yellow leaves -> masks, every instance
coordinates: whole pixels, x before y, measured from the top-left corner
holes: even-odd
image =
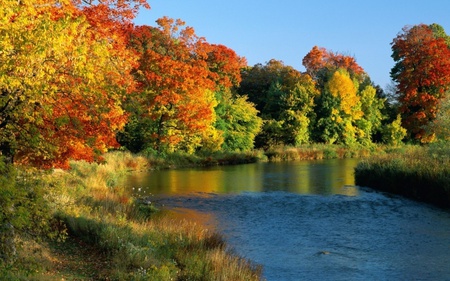
[[[327,85],[328,90],[332,96],[340,99],[340,104],[342,112],[347,115],[351,116],[355,120],[359,119],[364,115],[360,108],[360,98],[357,94],[357,89],[354,83],[350,77],[347,71],[343,70],[337,70],[332,76]]]

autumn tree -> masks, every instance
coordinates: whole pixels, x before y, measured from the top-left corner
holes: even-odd
[[[329,78],[329,73],[332,73],[339,69],[345,69],[349,74],[352,79],[356,79],[361,83],[367,76],[362,67],[357,63],[355,58],[351,56],[341,54],[330,51],[322,47],[314,46],[308,54],[304,57],[302,61],[303,65],[306,69],[306,73],[310,75],[318,84],[319,87],[323,87],[326,82],[326,79]]]
[[[404,127],[408,130],[410,136],[420,141],[427,142],[432,135],[426,133],[425,126],[435,119],[438,112],[438,107],[440,100],[445,97],[445,93],[449,89],[450,81],[450,49],[446,42],[447,38],[442,28],[437,25],[427,25],[421,24],[410,27],[405,27],[392,42],[392,54],[395,64],[391,71],[391,77],[397,84],[397,93]]]
[[[247,63],[232,50],[222,45],[210,44],[203,38],[197,36],[192,28],[184,26],[185,22],[164,17],[158,20],[158,27],[142,26],[136,26],[130,36],[128,44],[140,57],[138,66],[133,72],[139,88],[129,99],[127,103],[127,109],[132,114],[131,121],[127,126],[125,132],[119,135],[121,142],[130,148],[155,150],[159,152],[181,150],[191,153],[201,148],[212,150],[220,148],[223,141],[220,133],[215,126],[216,116],[215,108],[219,102],[216,96],[221,93],[240,82],[240,68]],[[136,146],[134,140],[139,140],[140,144]]]
[[[316,133],[320,140],[327,143],[341,143],[350,145],[356,143],[357,136],[361,133],[359,128],[357,128],[355,122],[363,117],[360,98],[357,94],[358,86],[350,77],[349,73],[345,69],[340,69],[332,74],[328,81],[318,99]]]
[[[90,161],[110,147],[118,146],[114,133],[124,125],[125,117],[120,105],[121,97],[133,87],[133,80],[129,73],[133,64],[134,56],[125,49],[118,49],[113,32],[107,35],[97,32],[86,16],[72,2],[66,1],[51,3],[47,1],[5,1],[1,3],[3,8],[0,23],[1,38],[0,43],[0,90],[0,134],[2,154],[19,162],[49,167],[54,166],[67,167],[69,159],[85,159]]]
[[[311,135],[315,141],[331,143],[335,142],[348,144],[361,143],[367,145],[373,142],[374,135],[381,135],[382,122],[385,118],[387,102],[382,90],[372,82],[368,75],[353,57],[329,51],[327,49],[315,46],[304,58],[302,62],[306,69],[306,73],[312,77],[319,93],[316,97],[314,112],[316,120],[312,127]]]

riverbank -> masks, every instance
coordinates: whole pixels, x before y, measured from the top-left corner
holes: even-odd
[[[308,160],[336,159],[353,158],[364,158],[384,152],[388,147],[375,145],[369,146],[364,146],[356,145],[351,147],[343,145],[312,144],[295,147],[287,146],[281,146],[275,147],[265,150],[256,150],[249,152],[219,152],[202,155],[176,153],[165,155],[142,154],[149,162],[151,169],[166,169],[183,168],[207,166],[226,165],[234,165],[267,161],[274,162],[285,161]]]
[[[77,161],[72,162],[70,171],[56,170],[46,174],[40,171],[22,177],[22,182],[15,187],[29,190],[19,196],[36,196],[38,190],[39,198],[31,202],[30,206],[41,206],[33,211],[43,218],[53,217],[52,223],[43,223],[43,227],[50,229],[50,235],[44,236],[17,235],[19,245],[17,259],[13,264],[0,268],[0,276],[8,280],[70,280],[91,279],[134,280],[165,280],[212,279],[222,276],[222,280],[259,280],[261,276],[261,268],[242,258],[227,252],[225,243],[220,235],[188,222],[170,219],[143,198],[132,198],[129,191],[120,186],[121,178],[132,171],[251,163],[259,161],[282,161],[366,157],[384,149],[379,147],[365,148],[351,148],[317,144],[294,148],[290,147],[281,147],[265,151],[255,151],[247,153],[217,153],[209,155],[186,155],[182,154],[160,155],[135,155],[125,152],[117,151],[106,154],[104,163],[100,164]],[[47,236],[60,238],[59,242],[48,240]],[[35,183],[30,187],[30,179]],[[30,213],[28,220],[35,214]]]
[[[356,185],[370,187],[375,189],[400,195],[416,200],[432,204],[441,207],[450,208],[450,149],[445,146],[440,146],[434,145],[429,147],[411,146],[406,146],[361,161],[355,170],[355,181]]]
[[[41,203],[49,205],[46,209],[57,219],[58,225],[52,225],[53,231],[58,232],[59,242],[42,237],[30,236],[25,233],[17,233],[17,256],[14,262],[0,267],[0,279],[5,280],[215,280],[261,280],[261,268],[244,259],[229,252],[221,235],[188,221],[177,221],[161,213],[149,202],[140,198],[130,197],[129,192],[118,185],[120,177],[132,170],[149,169],[149,163],[146,158],[123,152],[115,152],[106,155],[104,164],[88,163],[81,161],[71,163],[71,171],[56,170],[47,174],[41,174],[39,187],[43,192]]]

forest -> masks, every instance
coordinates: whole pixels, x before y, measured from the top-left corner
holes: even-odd
[[[391,43],[394,65],[391,71],[392,87],[386,90],[375,84],[353,57],[315,46],[302,59],[306,71],[302,72],[275,59],[249,67],[245,58],[226,46],[210,43],[180,19],[160,18],[154,26],[135,26],[132,21],[139,9],[151,8],[145,0],[112,0],[96,1],[74,0],[32,0],[28,1],[0,0],[0,185],[0,213],[1,241],[5,246],[15,231],[27,233],[34,229],[54,233],[55,226],[43,222],[36,228],[32,226],[33,216],[44,213],[38,201],[46,197],[15,182],[26,170],[34,174],[28,179],[36,180],[36,173],[73,168],[72,161],[84,161],[88,163],[105,163],[105,152],[119,150],[149,156],[164,157],[173,153],[208,155],[218,152],[243,153],[280,147],[296,147],[308,144],[341,145],[347,147],[399,146],[404,143],[421,145],[446,142],[449,138],[450,38],[439,24],[406,26]],[[11,253],[0,255],[0,259],[6,263]],[[23,198],[31,199],[30,203],[24,203]],[[15,247],[4,250],[15,252]]]
[[[291,146],[312,143],[355,145],[370,145],[374,143],[398,144],[403,140],[415,143],[426,143],[445,138],[446,94],[450,81],[449,68],[450,60],[449,39],[442,27],[436,24],[407,27],[392,41],[394,65],[391,74],[396,87],[387,93],[372,82],[369,76],[354,58],[315,46],[303,57],[304,73],[275,59],[248,67],[245,59],[226,46],[210,44],[182,21],[165,17],[158,20],[156,27],[132,25],[132,19],[137,6],[124,5],[110,6],[73,1],[62,2],[58,5],[47,5],[31,2],[27,4],[6,1],[2,17],[0,132],[0,155],[15,163],[45,168],[68,167],[69,159],[92,161],[101,159],[102,153],[121,146],[135,153],[145,151],[158,154],[180,151],[188,153],[227,151],[241,152],[282,145]]]

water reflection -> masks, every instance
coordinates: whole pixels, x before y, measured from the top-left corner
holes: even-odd
[[[125,184],[130,187],[140,188],[141,192],[162,195],[179,195],[191,193],[229,193],[252,192],[281,191],[303,194],[320,194],[324,195],[341,194],[352,196],[357,195],[357,189],[353,187],[354,183],[353,171],[358,161],[357,159],[334,159],[332,160],[287,162],[275,163],[260,163],[243,165],[194,169],[154,171],[134,174],[128,178]]]
[[[264,266],[264,277],[268,280],[347,280],[449,280],[450,270],[448,263],[450,256],[450,213],[396,196],[389,196],[363,188],[359,190],[354,186],[353,170],[359,160],[345,160],[305,161],[282,163],[268,163],[199,169],[158,171],[131,175],[126,184],[140,195],[153,193],[158,204],[168,207],[171,216],[176,219],[193,221],[223,234],[229,246],[238,254]],[[320,196],[307,196],[312,194]]]

